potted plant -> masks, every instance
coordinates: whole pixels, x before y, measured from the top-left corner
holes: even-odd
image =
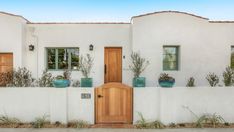
[[[85,77],[83,78],[81,78],[81,87],[91,87],[93,86],[93,82],[92,78],[89,77],[91,70],[93,66],[93,58],[88,54],[87,53],[86,57],[81,56],[79,61],[79,65],[80,71],[81,71],[83,76]]]
[[[148,62],[144,57],[143,59],[140,55],[140,53],[134,52],[131,55],[131,65],[129,66],[130,70],[134,73],[133,83],[133,87],[145,87],[145,82],[146,78],[144,77],[140,77],[140,75],[146,68],[149,64],[149,60]]]
[[[53,82],[53,86],[57,88],[63,88],[71,86],[70,85],[70,77],[71,73],[67,70],[65,71],[64,72],[62,77],[62,75],[58,75]]]
[[[163,87],[167,87],[168,88],[173,87],[173,86],[175,83],[175,79],[167,74],[166,73],[162,73],[164,74],[161,74],[158,80],[160,86]]]

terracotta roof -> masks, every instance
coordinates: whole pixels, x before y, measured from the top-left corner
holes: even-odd
[[[20,15],[17,15],[5,12],[1,11],[0,12],[1,14],[10,15],[10,16],[19,17],[23,19],[28,22],[31,22],[29,20],[24,17]]]
[[[129,24],[131,23],[123,22],[34,22],[36,23],[32,22],[28,22],[28,24]]]
[[[157,14],[166,13],[176,13],[188,15],[199,18],[207,20],[210,20],[207,18],[196,15],[184,12],[176,11],[172,11],[168,10],[170,11],[161,11],[150,13],[140,15],[136,16],[133,16],[131,19],[137,18],[145,16]]]

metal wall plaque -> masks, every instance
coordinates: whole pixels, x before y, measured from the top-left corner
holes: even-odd
[[[91,94],[89,93],[81,93],[81,99],[91,99]]]

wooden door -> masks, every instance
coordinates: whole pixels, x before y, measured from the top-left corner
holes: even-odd
[[[0,53],[0,73],[11,71],[13,70],[13,54],[11,53]]]
[[[114,82],[120,82],[121,84],[122,80],[122,48],[120,47],[107,47],[109,48],[105,48],[105,65],[104,69],[105,79],[104,78],[105,82],[105,83]]]
[[[132,112],[133,108],[132,107],[133,103],[132,99],[133,89],[130,87],[120,83],[107,83],[102,86],[95,89],[95,120],[97,124],[109,124],[118,123],[131,124],[132,122]]]

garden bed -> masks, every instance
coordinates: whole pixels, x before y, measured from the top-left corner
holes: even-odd
[[[134,125],[133,127],[129,127],[127,128],[136,129],[176,129],[193,128],[199,128],[201,127],[197,127],[195,123],[182,123],[178,124],[172,124],[165,126],[161,128],[144,127],[140,127],[136,125]],[[42,128],[93,128],[91,127],[95,125],[82,124],[68,123],[67,125],[57,122],[53,124],[47,123],[45,123]],[[0,124],[0,128],[35,128],[33,124],[31,123],[20,123],[16,124]],[[201,128],[234,128],[234,123],[229,123],[231,124],[217,124],[215,127],[211,124],[203,124],[205,125]]]

